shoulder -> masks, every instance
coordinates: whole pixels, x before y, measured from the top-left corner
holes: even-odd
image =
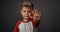
[[[15,23],[18,25],[23,21],[21,20],[19,20]]]

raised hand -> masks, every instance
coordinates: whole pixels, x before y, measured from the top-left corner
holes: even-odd
[[[39,9],[34,9],[34,11],[32,11],[34,17],[33,17],[35,21],[39,21],[41,17],[41,11],[37,10]]]

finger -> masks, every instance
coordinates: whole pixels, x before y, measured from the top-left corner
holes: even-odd
[[[39,12],[37,8],[36,10],[37,14]]]
[[[32,12],[33,16],[35,14],[33,10]]]
[[[34,11],[35,14],[37,12],[35,8]]]
[[[36,8],[35,13],[39,13],[39,10],[37,9]]]

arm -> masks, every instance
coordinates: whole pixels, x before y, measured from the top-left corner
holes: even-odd
[[[34,25],[35,27],[39,27],[38,26],[41,20],[41,11],[39,11],[35,9],[34,9],[33,13]]]
[[[15,26],[14,31],[15,32],[19,32],[18,26],[20,23],[20,21],[18,21]]]

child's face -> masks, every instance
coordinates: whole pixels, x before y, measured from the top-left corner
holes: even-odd
[[[29,19],[32,14],[32,9],[28,7],[22,7],[22,9],[21,13],[24,19]]]

